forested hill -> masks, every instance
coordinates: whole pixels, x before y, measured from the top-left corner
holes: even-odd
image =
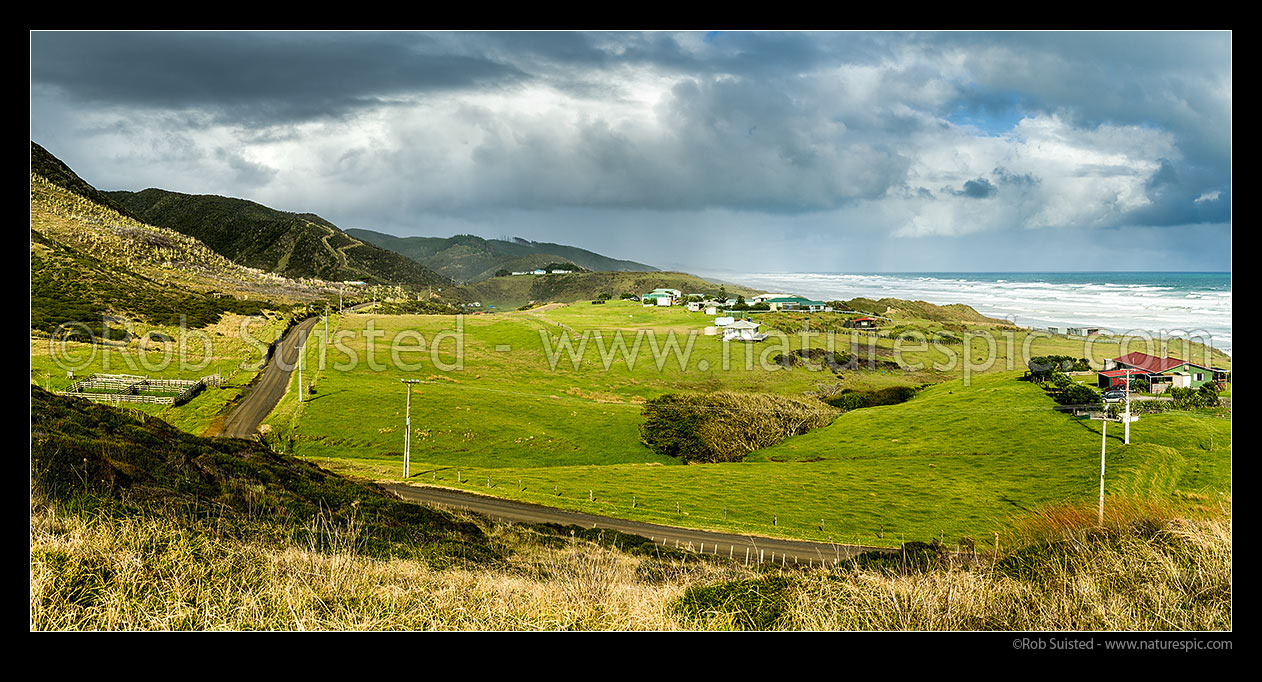
[[[500,269],[517,270],[531,269],[553,263],[571,263],[585,270],[600,272],[656,272],[657,268],[641,263],[613,258],[580,248],[561,244],[528,241],[520,238],[510,240],[486,239],[473,235],[458,235],[451,237],[400,237],[364,229],[349,229],[348,234],[405,256],[459,282],[476,282],[492,277]]]
[[[138,192],[118,191],[105,193],[109,198],[148,223],[169,228],[198,239],[218,253],[237,263],[294,278],[315,278],[333,281],[360,280],[372,283],[409,285],[416,287],[444,287],[453,284],[451,280],[418,263],[398,254],[352,237],[332,223],[315,214],[283,212],[248,200],[210,195],[191,195],[151,188]]]

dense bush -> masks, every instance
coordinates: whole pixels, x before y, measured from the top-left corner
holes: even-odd
[[[1060,390],[1056,391],[1053,396],[1057,403],[1063,405],[1085,405],[1096,406],[1101,404],[1101,395],[1089,387],[1079,384],[1074,383]]]
[[[908,386],[895,386],[866,391],[847,389],[824,401],[830,405],[846,411],[868,407],[897,404],[908,401],[916,395],[918,389]]]
[[[1217,407],[1220,403],[1219,393],[1213,384],[1206,384],[1198,389],[1186,388],[1170,388],[1169,395],[1180,409],[1191,409],[1203,407]]]
[[[640,428],[642,440],[654,451],[689,462],[713,462],[740,461],[750,452],[773,445],[788,437],[801,434],[830,423],[837,413],[835,409],[814,399],[777,395],[728,392],[701,394],[670,394],[647,401],[643,409],[644,420]]]
[[[786,354],[776,354],[771,361],[783,367],[808,366],[814,366],[817,370],[823,365],[834,371],[839,371],[847,367],[851,362],[851,356],[844,352],[832,352],[818,348],[792,350]]]
[[[1090,362],[1085,358],[1075,358],[1063,355],[1033,356],[1027,364],[1031,374],[1031,378],[1036,381],[1045,381],[1050,379],[1054,374],[1072,371],[1091,371]]]

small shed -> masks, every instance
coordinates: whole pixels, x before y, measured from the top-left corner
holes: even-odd
[[[737,320],[732,323],[724,327],[724,341],[736,340],[741,341],[760,341],[766,338],[766,334],[759,334],[758,330],[761,324],[746,320]]]

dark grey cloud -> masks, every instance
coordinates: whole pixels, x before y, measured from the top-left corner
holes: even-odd
[[[961,191],[956,192],[957,195],[977,199],[982,199],[992,197],[998,192],[998,188],[992,184],[985,178],[978,178],[965,182]]]
[[[893,234],[939,239],[1020,229],[1109,229],[1230,223],[1231,39],[1223,33],[638,33],[578,32],[408,33],[34,33],[31,37],[32,135],[103,187],[137,189],[147,186],[247,197],[290,210],[319,212],[341,224],[371,227],[415,225],[417,215],[440,216],[442,226],[510,219],[544,229],[526,215],[563,216],[579,232],[607,224],[647,223],[639,240],[677,230],[687,215],[753,216],[808,239],[835,232],[863,233],[875,250]],[[656,214],[677,216],[670,230],[643,217]]]
[[[1031,173],[1016,174],[1003,167],[997,167],[991,172],[1000,184],[1022,187],[1031,187],[1037,185],[1040,181]]]
[[[391,95],[491,85],[515,81],[526,76],[512,66],[481,57],[437,52],[437,46],[427,36],[412,34],[309,33],[287,34],[255,33],[38,33],[31,36],[31,84],[58,88],[80,103],[173,110],[189,109],[210,112],[218,119],[260,125],[342,115],[357,109],[378,105]]]

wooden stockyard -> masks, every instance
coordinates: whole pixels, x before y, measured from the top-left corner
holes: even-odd
[[[84,398],[92,401],[110,403],[134,402],[167,405],[179,405],[185,403],[207,386],[218,386],[221,380],[218,374],[195,380],[175,379],[156,379],[142,376],[115,374],[94,374],[72,384],[59,394]]]

